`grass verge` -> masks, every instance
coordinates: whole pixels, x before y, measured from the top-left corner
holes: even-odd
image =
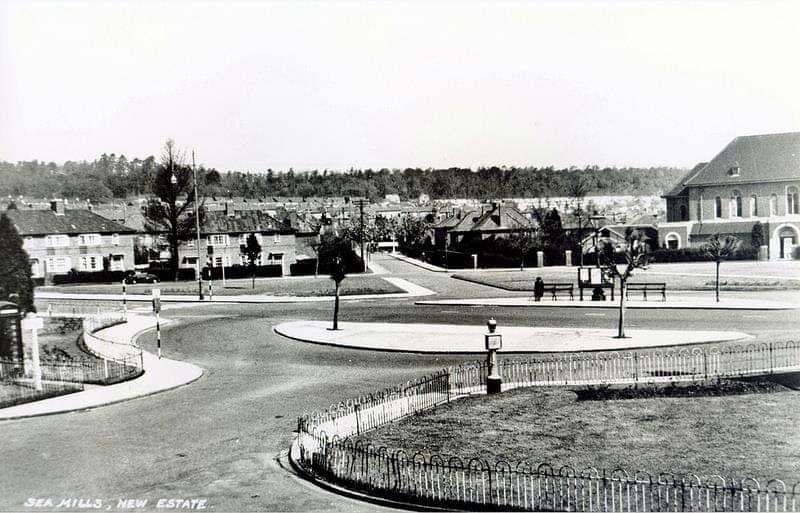
[[[246,295],[292,296],[310,297],[334,295],[334,283],[328,276],[317,277],[256,279],[254,289],[250,279],[227,280],[224,288],[220,280],[213,281],[213,296]],[[377,276],[371,275],[353,275],[346,278],[342,283],[341,295],[378,294],[399,293],[403,290]],[[197,282],[164,282],[157,284],[139,284],[127,286],[127,294],[149,294],[153,288],[159,288],[163,294],[197,296]],[[39,291],[67,293],[122,294],[121,284],[87,284],[85,285],[70,285],[38,287]],[[204,292],[208,292],[208,282],[204,282]]]
[[[480,396],[463,399],[362,435],[361,440],[393,450],[402,449],[408,454],[439,454],[446,460],[455,455],[466,461],[475,456],[493,462],[501,460],[513,462],[525,459],[533,463],[549,462],[553,466],[569,465],[579,470],[589,466],[608,469],[622,468],[630,472],[640,470],[656,475],[660,472],[706,476],[715,474],[740,478],[750,476],[760,479],[779,478],[792,482],[800,478],[800,433],[796,427],[800,417],[800,393],[776,386],[781,391],[767,394],[591,401],[578,401],[575,393],[560,388],[542,389],[520,389],[492,396]]]

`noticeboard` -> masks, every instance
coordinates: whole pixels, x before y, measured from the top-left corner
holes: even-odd
[[[485,337],[486,350],[498,350],[502,348],[502,336],[499,334],[486,334]]]

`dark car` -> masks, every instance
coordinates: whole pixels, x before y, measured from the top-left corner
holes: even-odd
[[[125,276],[124,280],[126,284],[147,283],[158,283],[158,277],[152,274],[144,272],[140,272],[131,272]]]

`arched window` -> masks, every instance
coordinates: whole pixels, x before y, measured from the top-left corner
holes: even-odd
[[[758,207],[757,196],[753,194],[750,198],[750,216],[753,217],[757,217],[758,215]]]
[[[717,196],[714,201],[714,217],[717,218],[721,218],[722,216],[722,202],[721,197]]]
[[[665,238],[665,244],[668,249],[680,249],[680,241],[681,243],[680,236],[676,233],[671,231]]]
[[[798,203],[798,191],[797,187],[791,186],[787,188],[787,214],[796,214],[800,213],[800,206]]]
[[[742,198],[740,193],[738,190],[734,190],[731,197],[730,202],[730,208],[729,217],[742,217]]]
[[[679,209],[680,211],[680,219],[683,220],[687,220],[687,208],[685,205],[681,205]]]
[[[770,206],[769,215],[772,216],[776,216],[777,214],[777,195],[773,193],[770,197]]]

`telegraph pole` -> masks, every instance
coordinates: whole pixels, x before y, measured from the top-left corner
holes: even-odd
[[[361,199],[357,201],[360,211],[360,233],[361,255],[362,260],[363,264],[363,270],[366,274],[367,270],[367,261],[365,257],[365,246],[364,241],[365,237],[364,216],[364,207],[366,200]]]
[[[204,298],[202,278],[201,253],[200,246],[201,246],[200,231],[198,186],[197,175],[195,161],[195,153],[192,149],[192,164],[194,184],[194,194],[195,198],[194,205],[195,209],[196,233],[197,242],[196,240],[197,262],[196,267],[198,283],[199,299],[201,302]]]

